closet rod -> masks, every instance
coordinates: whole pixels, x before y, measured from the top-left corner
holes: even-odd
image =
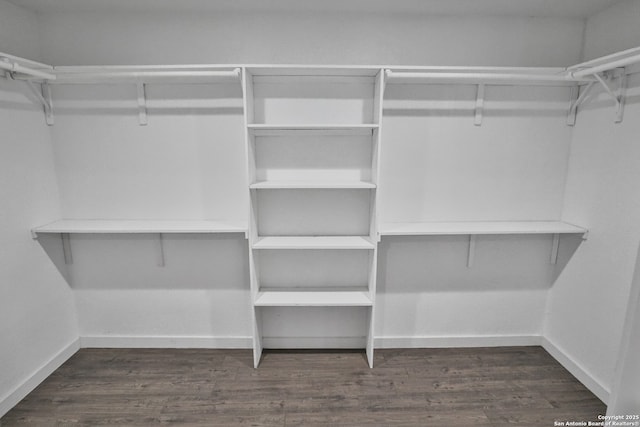
[[[57,71],[57,78],[55,83],[73,84],[77,84],[101,82],[114,82],[129,83],[162,81],[171,82],[182,80],[186,82],[193,82],[195,81],[208,82],[219,79],[231,79],[235,80],[239,79],[241,72],[240,67],[233,70],[224,71],[222,70],[155,70],[133,71],[77,72],[65,72]]]
[[[6,57],[0,57],[0,69],[7,71],[11,73],[15,73],[20,74],[12,77],[18,79],[24,79],[24,76],[29,76],[26,78],[33,78],[47,80],[55,80],[56,76],[50,73],[44,71],[38,70],[23,66],[13,61]]]
[[[593,78],[584,76],[577,76],[565,74],[529,74],[507,73],[471,73],[457,72],[453,73],[427,72],[398,72],[387,69],[386,74],[390,81],[406,79],[409,80],[429,80],[435,83],[464,82],[471,84],[489,83],[514,82],[524,83],[528,82],[535,83],[564,83],[587,82],[593,81]]]
[[[632,55],[640,54],[640,47],[635,47],[627,50],[616,52],[612,54],[600,57],[587,61],[571,66],[567,67],[567,70],[570,71],[579,70],[593,67],[605,63],[624,58],[628,57]]]
[[[616,60],[604,63],[603,64],[576,71],[570,71],[570,73],[573,77],[580,78],[593,75],[602,72],[639,63],[640,63],[640,54],[636,54],[631,56]]]

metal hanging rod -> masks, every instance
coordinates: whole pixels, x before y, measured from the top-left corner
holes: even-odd
[[[582,78],[588,76],[592,76],[597,74],[603,72],[635,64],[640,62],[640,53],[634,55],[628,56],[620,59],[614,60],[598,65],[587,68],[576,70],[578,71],[568,71],[572,76],[578,78]]]
[[[38,79],[49,81],[56,80],[56,76],[49,72],[35,69],[22,65],[17,62],[15,57],[11,57],[0,54],[0,69],[9,72],[12,78],[21,80]]]
[[[575,71],[600,65],[613,61],[620,59],[629,57],[640,53],[640,47],[635,47],[627,50],[616,52],[612,54],[600,57],[571,66],[566,68],[566,70],[571,71]]]
[[[478,84],[507,84],[530,85],[551,85],[556,84],[563,85],[594,81],[594,77],[576,77],[566,73],[558,74],[526,73],[519,73],[455,72],[401,72],[390,70],[386,70],[386,74],[388,81],[402,82],[421,81],[436,84],[450,84],[455,83]]]
[[[75,71],[71,72],[56,69],[56,84],[82,84],[105,83],[149,83],[170,82],[177,83],[181,82],[190,83],[208,83],[218,80],[227,80],[232,81],[239,80],[241,72],[241,68],[236,68],[232,70],[204,70],[200,69],[196,70],[180,69],[176,70],[164,69],[152,69],[100,71]]]

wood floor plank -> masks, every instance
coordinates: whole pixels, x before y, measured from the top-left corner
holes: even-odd
[[[540,347],[505,347],[501,348],[435,349],[381,349],[376,351],[375,369],[369,369],[363,351],[265,351],[260,368],[254,370],[251,350],[85,349],[79,351],[1,419],[0,426],[144,426],[158,424],[189,426],[223,425],[228,426],[352,426],[373,425],[406,426],[551,426],[555,420],[594,420],[606,411],[606,406],[591,393]]]

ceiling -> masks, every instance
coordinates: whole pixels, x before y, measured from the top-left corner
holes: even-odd
[[[294,12],[358,12],[367,11],[375,13],[409,13],[459,15],[497,15],[543,17],[563,17],[586,18],[621,0],[54,0],[6,0],[16,5],[38,12],[44,13],[81,11],[88,12],[211,12],[219,11]]]

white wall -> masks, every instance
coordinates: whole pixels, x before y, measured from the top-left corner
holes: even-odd
[[[24,84],[0,78],[0,126],[2,133],[0,144],[0,256],[0,367],[0,417],[66,358],[55,358],[62,350],[67,357],[75,348],[68,348],[77,338],[77,324],[72,292],[37,241],[32,240],[29,231],[32,227],[57,217],[60,213],[51,141],[41,108],[34,104]],[[32,36],[18,37],[23,29],[27,32],[37,27],[35,17],[2,1],[0,5],[0,50],[37,57],[38,48]]]
[[[482,126],[474,126],[475,86],[464,86],[388,84],[385,93],[379,205],[381,222],[526,220],[560,220],[571,129],[565,124],[569,92],[568,88],[487,87]],[[461,343],[457,337],[486,337],[485,343],[515,344],[513,339],[541,335],[546,295],[558,272],[550,262],[551,236],[478,236],[473,268],[467,268],[468,236],[440,237],[383,238],[380,251],[376,333],[386,345],[421,345]]]
[[[566,18],[425,16],[420,14],[362,13],[273,13],[263,12],[231,13],[117,13],[58,13],[42,15],[43,54],[48,61],[57,65],[187,63],[319,63],[354,64],[493,65],[564,66],[579,62],[583,20]]]
[[[640,229],[636,220],[640,212],[639,199],[635,196],[640,190],[639,162],[640,152],[636,136],[640,130],[637,118],[639,113],[640,75],[636,74],[630,78],[624,123],[613,124],[613,106],[604,95],[600,95],[597,102],[591,101],[581,112],[573,137],[565,204],[564,220],[581,224],[590,229],[589,239],[578,251],[555,285],[549,298],[549,312],[545,334],[549,339],[571,356],[606,389],[610,388],[619,346],[635,260],[635,254],[640,238]]]
[[[41,55],[39,24],[36,14],[15,5],[4,0],[0,0],[0,52],[20,56],[34,60],[39,60]]]
[[[636,261],[633,281],[626,316],[623,336],[609,403],[607,410],[608,415],[640,414],[640,409],[640,372],[640,361],[637,355],[640,353],[640,250]]]
[[[56,125],[52,127],[63,217],[79,219],[204,219],[246,221],[248,211],[241,86],[236,84],[195,85],[146,85],[148,126],[138,126],[136,86],[56,86],[54,90]],[[247,244],[243,234],[215,236],[164,236],[165,267],[156,264],[158,236],[71,236],[74,263],[68,267],[70,284],[75,291],[83,345],[94,346],[150,345],[245,346],[250,343]],[[176,344],[175,337],[183,340]]]
[[[584,60],[587,60],[613,53],[619,51],[640,46],[640,31],[638,31],[638,24],[640,21],[640,3],[636,0],[623,0],[615,3],[610,7],[591,17],[586,21],[585,32]]]
[[[606,392],[611,388],[614,369],[617,360],[635,261],[635,256],[640,238],[640,228],[637,219],[640,214],[640,200],[637,196],[640,192],[640,146],[637,141],[640,106],[640,73],[629,77],[624,122],[615,125],[613,102],[598,88],[582,107],[572,136],[570,161],[563,214],[563,220],[586,226],[590,231],[588,241],[581,246],[550,292],[544,336],[562,350]],[[627,22],[627,18],[637,12],[638,2],[622,2],[591,18],[587,26],[586,41],[588,56],[600,55],[631,47],[628,43],[640,44],[640,29],[635,23]]]

